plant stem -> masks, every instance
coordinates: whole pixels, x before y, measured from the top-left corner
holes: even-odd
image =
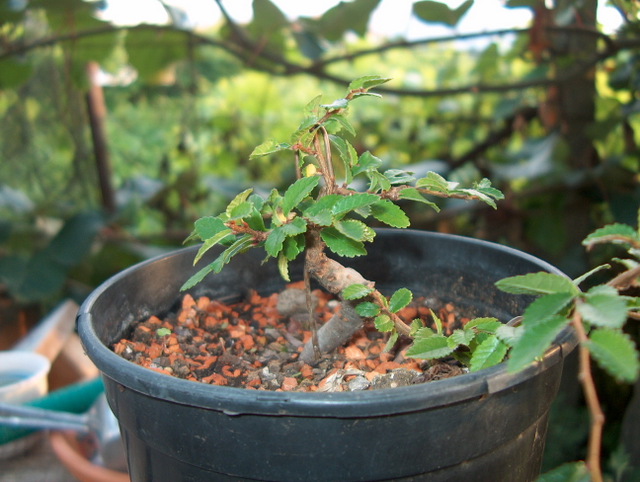
[[[590,355],[585,343],[589,341],[584,329],[581,316],[576,310],[573,315],[572,324],[577,334],[580,343],[579,350],[579,380],[582,385],[585,398],[590,415],[591,423],[586,464],[590,473],[591,478],[591,482],[603,482],[600,463],[602,432],[605,418],[600,405],[590,367]]]

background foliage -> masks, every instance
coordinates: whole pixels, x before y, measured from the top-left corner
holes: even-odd
[[[233,20],[219,0],[223,21],[205,31],[192,30],[185,12],[163,3],[170,19],[166,25],[117,26],[99,19],[105,3],[74,0],[0,1],[0,286],[3,298],[21,306],[36,303],[45,309],[65,295],[81,299],[101,280],[136,261],[180,245],[197,217],[220,211],[235,193],[249,187],[266,192],[296,179],[288,156],[249,159],[250,152],[266,137],[284,138],[295,129],[300,110],[315,93],[325,92],[327,101],[340,97],[351,79],[371,73],[391,77],[382,102],[363,101],[350,118],[362,136],[351,141],[359,153],[370,150],[387,165],[422,173],[431,169],[466,185],[487,176],[507,195],[496,212],[474,203],[453,200],[439,201],[441,210],[411,209],[413,227],[470,235],[511,245],[551,261],[572,276],[585,272],[611,251],[596,249],[585,255],[580,241],[596,228],[612,221],[635,225],[640,196],[638,181],[640,26],[637,1],[611,0],[623,20],[619,30],[606,36],[596,21],[597,0],[507,0],[508,8],[529,8],[534,18],[528,27],[431,39],[381,38],[368,33],[370,15],[383,0],[354,0],[337,4],[317,18],[288,18],[269,0],[253,0],[254,18],[244,25]],[[412,15],[429,25],[457,25],[474,2],[469,0],[450,7],[441,2],[415,1]],[[608,413],[616,414],[631,391],[612,384]],[[97,63],[102,71],[98,82],[88,74]],[[610,446],[613,452],[618,435],[614,432]]]

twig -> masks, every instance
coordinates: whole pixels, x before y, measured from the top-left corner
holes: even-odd
[[[584,329],[581,316],[576,309],[573,316],[572,324],[577,334],[580,343],[579,350],[579,379],[582,386],[587,406],[589,410],[591,422],[587,456],[586,463],[591,476],[591,482],[603,482],[600,461],[601,451],[602,431],[605,419],[598,398],[590,366],[590,355],[585,343],[589,341]]]

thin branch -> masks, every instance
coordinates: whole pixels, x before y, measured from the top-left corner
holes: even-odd
[[[579,380],[582,385],[585,398],[590,415],[591,422],[587,456],[586,463],[591,476],[591,482],[603,482],[600,461],[601,452],[602,432],[605,418],[600,405],[591,371],[590,362],[590,355],[585,343],[589,340],[583,326],[581,317],[577,310],[575,310],[572,322],[580,343],[579,348]]]

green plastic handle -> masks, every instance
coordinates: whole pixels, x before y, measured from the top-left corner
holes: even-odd
[[[24,405],[59,411],[74,413],[84,413],[89,409],[98,396],[104,391],[104,386],[101,378],[98,377],[91,380],[69,385],[54,391],[44,396],[25,403]],[[0,425],[0,445],[9,442],[33,432],[33,429],[19,429],[8,427],[4,427]]]

